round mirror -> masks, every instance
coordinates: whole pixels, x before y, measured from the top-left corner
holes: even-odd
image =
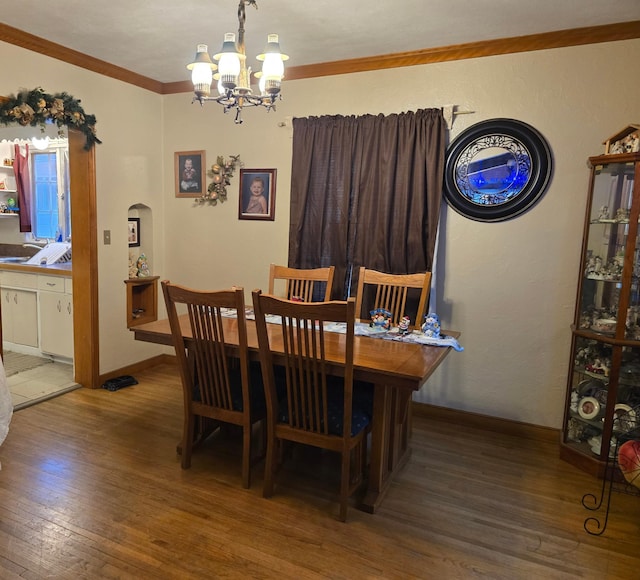
[[[514,217],[530,208],[541,196],[547,188],[552,173],[552,161],[550,149],[542,135],[526,123],[510,119],[493,119],[476,124],[462,132],[447,150],[445,170],[445,197],[450,206],[463,215],[477,221],[500,221]]]

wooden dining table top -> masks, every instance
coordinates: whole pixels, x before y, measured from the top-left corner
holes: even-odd
[[[434,346],[356,335],[354,339],[354,379],[376,383],[387,383],[401,389],[419,390],[447,355],[452,348],[445,346]],[[132,327],[136,340],[172,346],[172,338],[168,318]],[[335,363],[335,368],[331,372],[338,375],[344,362],[344,342],[347,335],[334,332],[325,332],[325,341],[327,359]],[[238,344],[238,322],[236,318],[222,318],[226,344],[232,347]],[[255,320],[246,320],[249,350],[251,358],[258,360],[258,344]],[[267,324],[276,363],[278,352],[283,352],[281,345],[281,335],[278,324]],[[188,340],[191,336],[187,315],[180,316],[184,337]],[[447,330],[442,333],[457,339],[460,332]]]

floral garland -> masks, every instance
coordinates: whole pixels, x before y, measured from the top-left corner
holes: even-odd
[[[243,167],[239,155],[232,155],[229,160],[225,161],[223,156],[218,156],[215,164],[213,164],[207,174],[212,179],[212,183],[210,183],[205,194],[196,200],[201,204],[207,202],[211,205],[216,205],[220,200],[221,204],[227,200],[227,192],[226,188],[230,183],[230,178],[233,176],[237,166]]]
[[[80,100],[74,98],[65,92],[49,95],[39,87],[31,91],[22,91],[16,96],[11,96],[5,101],[0,103],[0,123],[4,125],[16,122],[24,126],[40,126],[43,132],[46,122],[54,123],[59,127],[65,125],[79,130],[86,136],[85,150],[90,150],[93,145],[102,143],[97,137],[95,132],[96,116],[86,114],[80,104]]]

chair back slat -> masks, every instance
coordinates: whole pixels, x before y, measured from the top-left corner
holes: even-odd
[[[283,297],[289,300],[296,300],[306,302],[311,302],[314,298],[314,292],[319,292],[324,285],[324,295],[319,298],[325,301],[329,301],[330,299],[335,269],[334,266],[320,268],[306,269],[291,268],[274,264],[270,264],[269,287],[268,295],[275,295],[276,281],[284,281],[285,291]]]
[[[419,291],[418,303],[415,316],[412,320],[412,327],[420,327],[426,311],[430,289],[431,277],[431,272],[401,275],[394,275],[361,267],[359,272],[355,306],[357,315],[362,320],[370,320],[369,310],[382,308],[392,313],[391,323],[396,326],[407,312],[407,299],[411,288]],[[371,291],[372,303],[368,304],[364,294]],[[365,307],[367,312],[362,312]]]
[[[196,373],[194,384],[199,393],[199,399],[204,404],[229,410],[233,410],[228,361],[225,350],[224,333],[220,308],[193,304],[188,304],[187,308],[193,339],[193,355]]]
[[[285,366],[289,422],[290,426],[312,432],[328,434],[327,399],[327,379],[326,356],[324,345],[324,328],[316,328],[313,320],[303,320],[289,316],[282,319],[282,331],[286,362]]]

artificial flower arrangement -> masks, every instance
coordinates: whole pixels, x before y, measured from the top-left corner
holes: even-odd
[[[197,201],[202,204],[207,202],[214,206],[220,201],[221,203],[227,200],[227,186],[230,185],[230,180],[238,166],[242,166],[239,155],[231,155],[229,160],[225,161],[223,156],[218,156],[215,164],[213,164],[207,174],[213,180],[207,188],[207,192],[201,197],[197,198]]]
[[[45,93],[41,87],[29,91],[20,91],[17,96],[11,96],[0,103],[0,123],[7,125],[14,122],[24,126],[40,126],[43,131],[46,123],[54,123],[59,127],[65,126],[77,129],[86,136],[85,150],[90,150],[96,143],[100,144],[102,142],[97,138],[95,129],[96,119],[94,115],[86,114],[79,101],[65,92],[52,94]]]

